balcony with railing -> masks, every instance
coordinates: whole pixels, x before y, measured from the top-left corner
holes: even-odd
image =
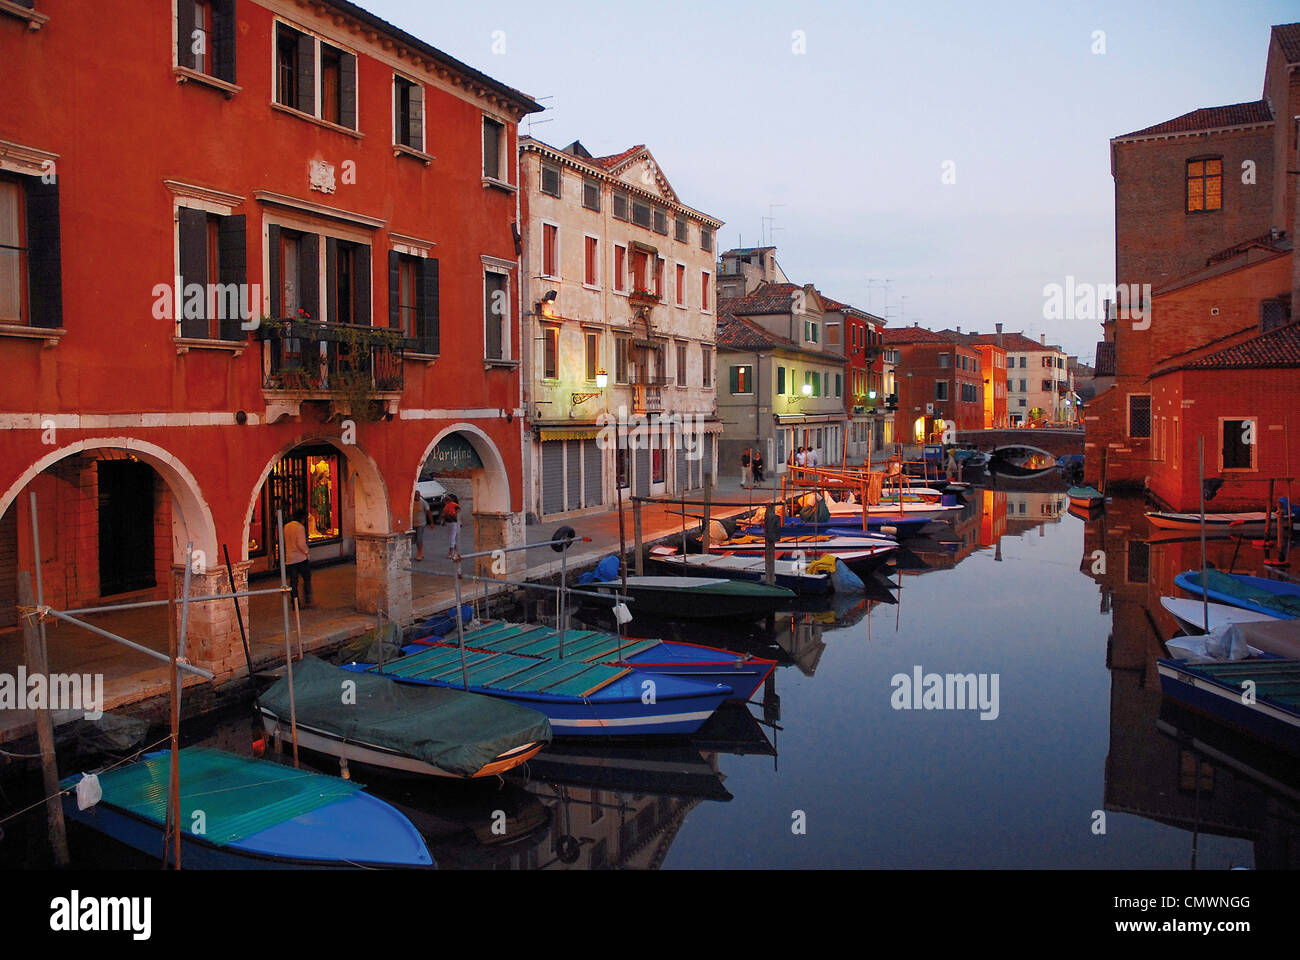
[[[663,411],[663,388],[671,383],[669,377],[664,375],[647,373],[639,369],[632,369],[629,381],[632,388],[634,413],[641,414]]]
[[[264,390],[269,400],[288,401],[289,413],[297,414],[297,404],[303,400],[327,400],[351,415],[365,416],[364,410],[377,401],[393,412],[404,388],[404,351],[413,344],[399,330],[360,325],[315,322],[307,319],[263,320],[256,335],[264,344]]]

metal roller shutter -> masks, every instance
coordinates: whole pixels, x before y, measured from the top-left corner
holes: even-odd
[[[633,452],[635,459],[635,485],[633,493],[638,496],[650,496],[650,475],[651,449],[638,449]]]
[[[584,496],[584,506],[591,507],[603,504],[603,455],[596,439],[584,440],[582,446]]]
[[[564,440],[553,440],[542,442],[542,514],[552,514],[564,511]]]
[[[676,463],[676,474],[674,490],[681,493],[691,489],[689,470],[689,463],[687,459],[687,438],[681,430],[676,433],[677,442],[675,459]]]
[[[705,435],[703,448],[704,452],[702,463],[702,475],[706,478],[705,483],[710,482],[714,474],[714,451],[715,439],[714,435],[710,433]]]
[[[582,441],[578,440],[567,441],[568,453],[565,475],[568,490],[567,505],[568,510],[579,509],[582,505],[582,477],[580,464]]]

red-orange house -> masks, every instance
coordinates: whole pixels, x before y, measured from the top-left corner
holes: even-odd
[[[0,421],[6,433],[0,473],[0,626],[13,626],[16,572],[34,570],[28,493],[39,493],[41,564],[49,601],[57,606],[166,595],[169,577],[179,578],[189,543],[202,555],[195,593],[226,587],[221,551],[228,547],[238,583],[275,564],[275,511],[305,510],[313,557],[356,560],[356,607],[402,620],[411,612],[410,539],[412,489],[430,456],[470,478],[480,547],[505,546],[521,536],[516,128],[521,115],[540,109],[533,100],[345,0],[292,4],[261,0],[103,0],[90,16],[77,0],[1,3],[0,192]],[[243,664],[230,605],[205,604],[190,619],[190,659],[222,675]]]

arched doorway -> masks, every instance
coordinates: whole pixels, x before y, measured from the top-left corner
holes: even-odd
[[[174,454],[154,444],[127,437],[85,439],[59,447],[34,462],[0,494],[0,630],[17,635],[18,574],[39,575],[47,605],[63,610],[165,598],[185,569],[188,545],[193,544],[191,571],[219,570],[218,541],[212,511],[191,471]],[[90,663],[110,681],[158,667],[156,663],[109,640],[65,624],[51,623],[48,628],[50,667],[55,670],[79,669]],[[97,624],[158,650],[166,650],[168,634],[165,606],[124,616],[91,614]],[[214,625],[200,612],[190,619],[188,658],[205,666],[214,661]],[[194,596],[209,592],[214,574],[197,573],[191,578]],[[21,642],[0,644],[0,650],[21,657]],[[33,529],[31,495],[36,495],[37,526]],[[34,551],[38,530],[40,557]]]
[[[427,495],[433,482],[441,487],[445,496],[454,496],[459,500],[461,529],[458,547],[461,553],[496,549],[522,543],[522,514],[512,513],[510,481],[503,459],[494,442],[479,428],[469,423],[457,423],[440,430],[422,452],[412,486]],[[426,532],[425,562],[430,572],[444,572],[449,536],[440,536],[439,528],[435,527],[433,533]],[[511,556],[508,561],[512,567],[523,560]]]
[[[309,558],[314,580],[325,579],[328,589],[319,595],[323,617],[333,610],[360,610],[374,613],[376,602],[387,608],[387,596],[372,581],[384,582],[389,574],[371,569],[375,558],[374,542],[388,540],[392,535],[388,492],[381,473],[372,458],[355,444],[345,444],[336,436],[305,436],[286,445],[265,465],[251,491],[243,527],[244,559],[250,562],[250,578],[279,577],[279,519],[287,524],[299,513],[306,528]]]

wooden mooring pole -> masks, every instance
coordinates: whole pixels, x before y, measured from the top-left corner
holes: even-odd
[[[69,856],[56,761],[52,713],[48,702],[46,708],[34,711],[41,762],[49,832],[55,865],[61,868],[69,865]],[[25,615],[22,619],[26,662],[31,673],[46,676],[49,670],[41,635],[45,627]],[[17,583],[19,605],[30,609],[34,604],[30,572],[23,571],[18,574]],[[33,512],[35,512],[35,500],[33,495]],[[39,549],[36,555],[39,564]]]
[[[635,561],[635,567],[636,575],[641,577],[644,573],[643,530],[642,503],[640,498],[633,498],[633,513]]]

